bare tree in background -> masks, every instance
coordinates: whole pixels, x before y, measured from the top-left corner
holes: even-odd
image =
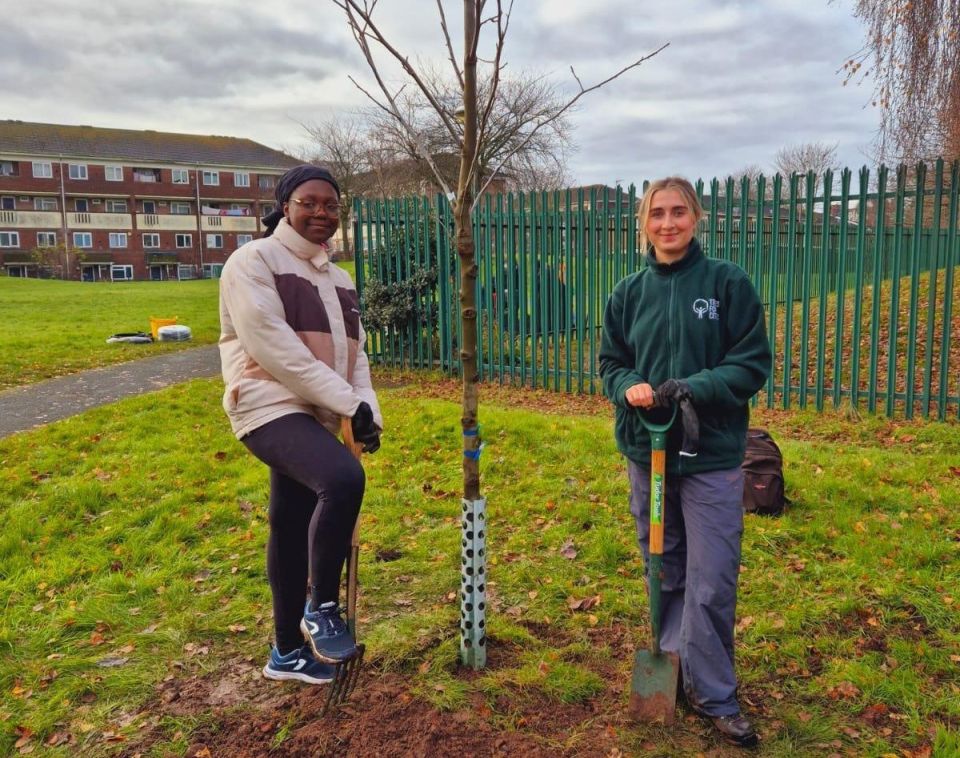
[[[880,128],[876,144],[878,160],[914,163],[942,157],[949,159],[960,158],[960,0],[856,0],[853,13],[867,25],[867,41],[863,48],[844,64],[845,84],[853,80],[862,81],[869,75],[873,75],[874,89],[872,104],[881,110]]]
[[[545,77],[528,72],[520,72],[508,78],[478,78],[478,101],[491,104],[483,136],[478,145],[476,179],[481,187],[500,177],[513,186],[531,186],[539,188],[548,177],[562,178],[565,174],[566,155],[571,151],[571,126],[566,115],[567,99],[561,97],[557,86]],[[398,109],[404,114],[403,124],[383,109],[373,108],[369,114],[373,131],[378,134],[382,146],[393,151],[398,160],[404,158],[429,167],[422,154],[424,147],[434,156],[459,156],[464,126],[460,118],[463,111],[461,80],[433,67],[423,66],[419,72],[431,97],[419,89],[403,91],[397,98]],[[445,166],[434,160],[450,186],[456,184],[457,166],[451,163]]]
[[[755,198],[758,178],[764,174],[763,169],[757,164],[750,164],[731,174],[729,178],[733,180],[733,196],[736,200],[740,199],[743,193],[742,186],[745,178],[748,183],[750,196]],[[765,191],[765,195],[770,195],[769,186]]]
[[[399,125],[421,159],[429,165],[443,191],[454,198],[454,231],[457,253],[461,261],[460,314],[462,340],[460,356],[463,368],[463,395],[461,424],[463,436],[463,510],[475,529],[482,529],[485,518],[485,501],[481,498],[479,461],[481,449],[478,421],[477,291],[477,270],[471,213],[476,197],[509,160],[564,117],[585,95],[600,88],[654,56],[658,50],[631,63],[600,82],[586,87],[570,68],[578,87],[576,94],[548,112],[535,111],[519,116],[526,123],[522,135],[501,152],[495,166],[492,160],[485,175],[479,166],[497,132],[494,117],[498,112],[504,63],[503,55],[512,12],[512,0],[463,0],[463,49],[458,57],[447,23],[442,0],[437,0],[438,21],[452,70],[457,98],[451,99],[449,90],[439,89],[429,71],[418,67],[391,43],[372,16],[377,0],[330,0],[346,14],[347,22],[380,92],[376,96],[351,77],[355,85],[370,98],[376,107]],[[455,185],[439,168],[431,132],[419,128],[401,101],[403,88],[411,85],[435,113],[436,123],[450,143],[458,148],[459,168]],[[476,649],[471,636],[461,629],[461,660],[477,669],[485,666],[485,649]],[[408,82],[400,87],[388,83],[374,54],[374,49],[400,66]],[[483,46],[487,56],[477,77],[483,29],[490,30],[492,39]],[[483,566],[474,578],[473,583],[482,580]],[[471,596],[471,612],[476,612]]]
[[[775,160],[775,167],[778,172],[787,177],[794,173],[804,173],[812,171],[819,176],[829,168],[834,168],[837,162],[837,146],[819,142],[802,144],[783,148],[778,151]]]
[[[351,258],[354,252],[350,220],[354,198],[364,193],[367,185],[370,168],[370,148],[364,123],[356,117],[343,116],[318,124],[300,124],[311,138],[313,150],[309,161],[322,165],[329,169],[336,179],[340,189],[340,227],[345,255]]]

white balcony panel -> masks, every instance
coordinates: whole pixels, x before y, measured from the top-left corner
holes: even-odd
[[[201,216],[201,230],[212,232],[246,232],[251,233],[257,231],[257,219],[253,217],[229,216]]]
[[[195,216],[189,215],[167,214],[162,215],[158,214],[137,214],[136,219],[138,230],[157,230],[180,231],[196,231],[197,225]]]
[[[60,212],[40,211],[22,211],[2,210],[0,214],[0,226],[7,228],[59,229],[62,225]]]
[[[91,229],[132,230],[132,215],[119,213],[67,213],[67,226],[72,229]]]

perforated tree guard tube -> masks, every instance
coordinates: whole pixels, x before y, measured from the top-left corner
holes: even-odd
[[[462,499],[461,604],[461,637],[460,654],[462,663],[476,670],[484,667],[486,662],[485,594],[486,584],[486,503],[485,499],[473,500]]]

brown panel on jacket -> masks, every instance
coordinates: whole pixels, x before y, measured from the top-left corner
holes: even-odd
[[[328,314],[316,286],[307,280],[295,274],[274,274],[276,288],[284,308],[286,321],[295,332],[321,332],[330,334],[331,328]]]
[[[336,292],[339,299],[344,320],[346,334],[348,338],[354,341],[359,341],[360,331],[360,314],[358,294],[356,290],[339,287],[337,287]],[[351,366],[353,362],[351,359]]]

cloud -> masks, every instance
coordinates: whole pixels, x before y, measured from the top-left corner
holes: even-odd
[[[876,113],[862,108],[868,92],[842,86],[837,69],[862,43],[862,32],[847,9],[800,0],[774,0],[750,4],[717,0],[681,0],[668,4],[638,4],[633,0],[608,0],[601,4],[563,4],[550,0],[516,3],[506,48],[507,72],[525,69],[545,73],[572,97],[577,87],[569,65],[588,86],[668,41],[668,49],[584,100],[571,117],[577,149],[571,157],[572,172],[581,183],[639,180],[673,171],[703,177],[733,172],[750,163],[769,167],[778,148],[801,142],[836,142],[844,162],[860,163],[876,128]],[[375,87],[338,8],[321,0],[277,0],[265,5],[232,0],[102,0],[95,4],[48,0],[41,15],[28,0],[5,0],[4,24],[0,28],[0,65],[5,118],[243,136],[274,146],[302,143],[299,121],[315,122],[368,103],[347,77]],[[376,18],[392,42],[413,59],[448,67],[436,7],[429,0],[378,4]],[[448,24],[455,44],[462,38],[457,6],[448,4]],[[402,86],[398,68],[380,56],[390,86]]]

